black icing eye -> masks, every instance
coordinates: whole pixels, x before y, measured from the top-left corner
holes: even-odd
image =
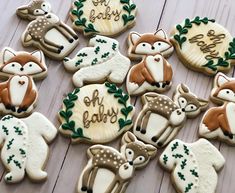
[[[41,6],[45,7],[47,5],[44,4]]]
[[[32,64],[29,64],[29,67],[32,67]]]
[[[184,103],[184,100],[180,101],[183,103]]]
[[[40,11],[36,10],[36,14],[37,13]]]
[[[158,43],[159,47],[161,44],[162,43]]]
[[[143,47],[147,46],[145,45],[147,44],[142,44]]]
[[[225,92],[228,94],[231,92],[227,91]]]
[[[133,153],[130,151],[127,153],[131,155]]]
[[[138,159],[141,161],[144,159],[141,157]]]
[[[191,110],[192,109],[195,107],[191,106]]]
[[[15,67],[15,64],[12,64],[12,67]]]

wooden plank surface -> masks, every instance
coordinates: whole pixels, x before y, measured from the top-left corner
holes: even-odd
[[[234,23],[235,15],[235,0],[185,0],[135,0],[138,7],[138,11],[137,24],[132,30],[142,33],[147,32],[154,32],[156,28],[163,28],[169,34],[174,24],[178,23],[187,17],[191,18],[197,15],[213,18],[224,26],[235,36],[235,27]],[[64,192],[74,193],[77,181],[81,172],[87,161],[85,150],[90,146],[81,144],[79,145],[71,145],[69,140],[59,135],[50,147],[50,155],[46,169],[48,173],[48,180],[43,183],[33,183],[26,177],[22,183],[13,185],[9,185],[4,182],[3,177],[5,173],[2,164],[0,164],[0,193],[66,193]],[[47,59],[48,71],[48,77],[42,81],[37,81],[37,85],[39,90],[39,100],[36,110],[44,114],[58,127],[57,113],[59,110],[64,96],[73,89],[70,73],[66,72],[61,62],[59,62]],[[0,21],[0,50],[5,46],[9,46],[16,50],[23,50],[32,51],[33,49],[27,48],[23,48],[20,41],[20,37],[28,22],[21,20],[15,15],[15,11],[18,6],[28,3],[28,0],[1,0],[0,9],[1,14]],[[158,155],[146,168],[136,172],[134,177],[126,192],[129,193],[171,193],[175,192],[170,180],[170,175],[162,170],[157,163],[157,159],[163,150],[159,150]],[[208,98],[211,88],[212,80],[211,78],[187,69],[177,58],[175,53],[169,60],[173,67],[174,72],[173,85],[171,90],[165,94],[171,96],[177,84],[182,83],[187,84],[194,93],[203,98]],[[215,141],[212,143],[220,149],[227,161],[224,169],[220,172],[217,193],[234,193],[235,187],[233,180],[235,176],[235,168],[233,163],[235,159],[235,148]],[[198,137],[198,126],[202,115],[193,120],[188,120],[185,126],[176,137],[188,142],[194,142]],[[71,26],[71,22],[68,15],[71,4],[71,1],[66,0],[51,0],[53,11],[65,22]],[[116,38],[120,41],[122,53],[126,54],[127,49],[126,42],[126,38],[129,32],[126,32]],[[87,45],[88,40],[79,34],[80,40],[80,44],[70,56],[74,56],[78,50]],[[139,98],[134,97],[132,101],[136,108],[136,116],[142,107]],[[108,145],[119,148],[119,139]],[[234,75],[233,70],[228,75]]]

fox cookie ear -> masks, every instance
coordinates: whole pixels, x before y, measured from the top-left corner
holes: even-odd
[[[156,31],[154,35],[159,36],[165,39],[168,39],[167,35],[164,30],[160,29]]]
[[[130,40],[133,46],[134,45],[135,45],[141,36],[141,35],[135,32],[131,32],[129,36]]]
[[[43,53],[39,50],[37,50],[33,52],[32,51],[31,55],[38,59],[41,63],[43,59]]]
[[[4,47],[3,53],[3,57],[2,55],[3,59],[2,57],[3,63],[5,63],[11,59],[12,58],[16,56],[15,52],[13,52],[15,51],[7,47],[5,49]]]
[[[229,82],[230,81],[228,77],[224,74],[222,73],[218,73],[215,78],[216,86],[219,87],[226,83],[227,82]]]

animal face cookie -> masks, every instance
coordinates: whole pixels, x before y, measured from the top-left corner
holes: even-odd
[[[186,19],[182,24],[176,25],[172,33],[172,42],[174,45],[178,56],[181,61],[188,67],[192,69],[209,75],[213,75],[220,71],[225,72],[229,70],[231,66],[235,61],[235,41],[232,37],[230,33],[223,27],[212,19],[196,17],[196,18],[192,20]]]
[[[98,35],[91,39],[89,43],[89,47],[84,48],[79,51],[73,59],[65,58],[64,61],[65,68],[71,71],[79,70],[73,75],[73,82],[76,87],[82,87],[86,83],[102,83],[107,80],[113,83],[120,84],[123,82],[130,67],[130,60],[119,52],[119,42],[114,39],[105,37]]]
[[[203,117],[199,127],[199,134],[204,137],[209,139],[213,139],[217,138],[229,144],[234,145],[235,145],[235,124],[234,120],[235,100],[234,94],[235,92],[235,80],[234,78],[230,78],[225,75],[222,73],[218,73],[215,78],[214,83],[214,85],[211,94],[211,100],[216,103],[222,105],[218,107],[213,107],[208,110]]]
[[[61,60],[65,57],[71,53],[78,43],[78,37],[76,33],[67,25],[61,21],[59,17],[52,13],[47,11],[39,10],[37,6],[33,6],[40,2],[36,1],[33,1],[28,5],[24,6],[24,10],[22,12],[22,7],[18,9],[17,13],[20,17],[25,18],[36,18],[29,23],[21,38],[23,46],[27,47],[29,46],[33,46],[40,49],[49,57],[56,60]],[[47,6],[48,3],[40,5],[43,6],[43,5]],[[37,11],[41,13],[37,15]],[[24,12],[24,15],[19,13]]]
[[[128,45],[129,43],[128,55],[131,59],[135,60],[137,59],[141,59],[145,56],[150,55],[154,56],[155,55],[161,53],[165,58],[170,56],[173,52],[174,49],[173,46],[168,38],[167,34],[161,29],[159,29],[154,33],[150,33],[140,34],[136,32],[131,32],[128,37]]]
[[[97,34],[108,36],[114,36],[131,27],[135,24],[136,10],[136,5],[130,0],[76,0],[73,4],[71,14],[71,20],[72,18],[74,28],[83,31],[84,35],[88,35]]]
[[[85,86],[79,89],[79,88],[76,89],[65,98],[63,102],[63,107],[59,114],[59,118],[62,124],[59,129],[61,133],[71,137],[73,142],[79,142],[84,141],[90,143],[105,143],[111,141],[120,135],[124,132],[132,127],[132,119],[134,112],[134,107],[130,104],[130,100],[127,94],[123,93],[122,89],[118,88],[114,84],[108,83],[102,84],[96,84]]]
[[[102,193],[110,193],[114,192],[118,193],[125,192],[127,186],[134,175],[135,169],[141,168],[148,164],[149,160],[155,156],[156,152],[156,148],[151,145],[145,144],[137,140],[135,136],[132,133],[128,132],[123,135],[120,152],[113,148],[108,146],[98,145],[94,145],[88,149],[87,153],[89,160],[80,177],[78,185],[78,192],[81,193],[85,192]]]
[[[184,125],[187,118],[193,118],[200,114],[200,112],[207,108],[208,102],[195,96],[185,85],[181,84],[182,85],[178,85],[176,91],[173,96],[173,100],[166,96],[154,93],[147,93],[141,97],[144,105],[142,110],[139,114],[136,121],[133,129],[134,133],[138,138],[159,148],[164,146],[170,142]]]
[[[11,183],[16,183],[23,180],[26,172],[29,178],[35,181],[41,181],[47,179],[47,173],[43,169],[46,163],[48,155],[48,147],[47,143],[51,142],[55,137],[57,133],[57,130],[54,126],[46,117],[39,113],[35,113],[24,119],[19,119],[9,115],[4,116],[0,121],[0,143],[2,148],[1,151],[1,158],[2,162],[8,171],[4,178],[6,182]]]
[[[168,62],[162,55],[158,53],[153,56],[149,55],[143,58],[143,60],[139,63],[133,66],[132,67],[129,71],[127,76],[126,83],[127,90],[130,95],[139,95],[144,93],[147,91],[152,91],[163,92],[169,89],[172,83],[172,78],[173,74],[171,65]]]
[[[176,139],[169,144],[160,157],[159,161],[162,167],[172,173],[172,180],[178,192],[183,193],[189,192],[187,193],[215,193],[217,184],[217,172],[222,168],[225,163],[225,160],[221,153],[208,141],[205,139],[200,139],[193,143],[185,143],[180,140]]]

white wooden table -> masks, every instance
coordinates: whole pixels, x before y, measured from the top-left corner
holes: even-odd
[[[198,15],[216,19],[216,21],[223,25],[235,36],[235,0],[134,0],[138,6],[138,16],[136,25],[132,30],[142,33],[147,32],[154,32],[156,28],[163,28],[169,34],[174,24],[178,23],[187,17],[191,18]],[[13,185],[6,184],[3,179],[4,173],[4,169],[2,164],[0,164],[0,193],[74,193],[77,181],[81,172],[87,161],[85,150],[90,146],[82,144],[76,145],[71,145],[69,140],[59,135],[50,148],[50,155],[46,169],[48,173],[48,180],[43,183],[33,183],[26,177],[23,182]],[[65,71],[62,63],[47,59],[47,64],[49,69],[49,73],[47,78],[41,82],[37,82],[39,93],[39,101],[36,110],[44,114],[59,128],[59,123],[57,119],[57,114],[62,104],[62,100],[66,94],[73,89],[71,78],[71,74]],[[25,50],[30,51],[34,49],[24,49],[20,41],[20,37],[28,22],[20,19],[15,15],[16,8],[27,3],[29,0],[0,0],[0,49],[6,46],[9,46],[16,50]],[[162,150],[158,150],[158,155],[146,168],[137,172],[127,190],[127,193],[174,193],[175,191],[170,180],[170,175],[162,170],[157,162]],[[185,68],[174,54],[169,60],[173,67],[174,72],[173,85],[171,90],[166,95],[171,96],[177,84],[184,83],[188,85],[193,92],[204,98],[208,98],[212,84],[212,78],[194,72]],[[220,173],[219,178],[217,193],[235,193],[235,169],[234,165],[235,159],[235,147],[230,147],[226,144],[213,141],[213,144],[219,149],[226,159],[226,165]],[[193,120],[187,120],[187,124],[176,137],[188,142],[194,142],[198,137],[198,126],[202,115]],[[69,12],[71,4],[71,0],[51,0],[53,10],[62,20],[70,25]],[[120,41],[122,53],[127,54],[126,38],[129,32],[126,32],[116,38]],[[80,39],[80,44],[72,54],[73,57],[76,52],[87,44],[88,40],[79,35]],[[138,97],[131,100],[136,107],[136,115],[140,110],[142,105]],[[119,139],[109,145],[119,148]],[[233,76],[233,70],[228,74]]]

